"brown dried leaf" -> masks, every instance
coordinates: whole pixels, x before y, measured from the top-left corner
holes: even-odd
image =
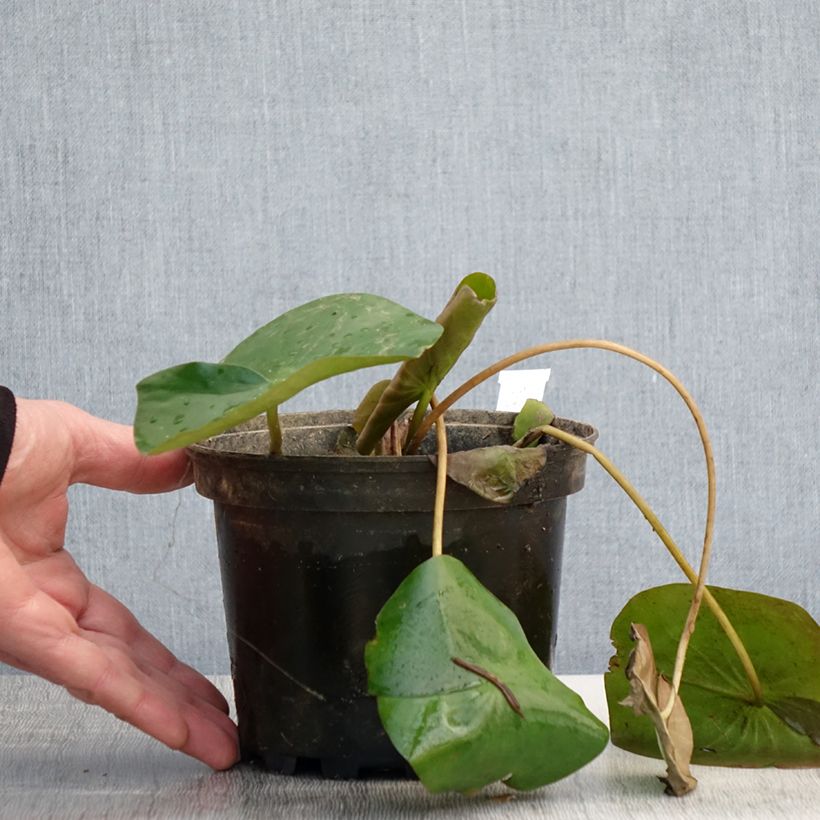
[[[509,503],[522,486],[542,470],[546,462],[546,450],[542,447],[522,450],[509,445],[499,445],[451,453],[448,457],[447,474],[453,480],[467,487],[482,497],[497,503]]]
[[[665,677],[658,674],[648,633],[644,625],[632,623],[630,632],[635,645],[629,657],[626,674],[630,687],[630,695],[620,703],[625,706],[631,707],[636,714],[648,716],[652,720],[660,748],[667,765],[667,777],[658,778],[666,784],[666,794],[682,796],[695,788],[698,782],[691,774],[689,767],[694,744],[691,726],[680,697],[676,697],[674,705],[667,719],[660,713],[672,694],[673,687]]]

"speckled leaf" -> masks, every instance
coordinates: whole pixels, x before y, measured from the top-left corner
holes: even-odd
[[[288,311],[253,333],[226,356],[224,361],[253,369],[281,388],[288,398],[311,384],[333,375],[365,367],[396,362],[416,357],[436,342],[444,334],[441,327],[390,300],[374,295],[345,293],[323,297]]]
[[[265,409],[265,396],[269,388],[269,381],[247,368],[232,365],[192,362],[161,371],[141,381],[137,387],[139,399],[134,428],[135,441],[141,452],[160,452],[210,436],[252,417]]]
[[[507,444],[451,453],[447,458],[447,473],[450,478],[467,487],[480,496],[496,503],[509,503],[522,486],[541,471],[546,461],[546,449],[542,447],[531,449],[520,449]]]
[[[523,407],[514,420],[513,431],[513,439],[517,442],[525,436],[531,429],[547,425],[551,425],[555,417],[553,412],[544,402],[534,399],[527,399]],[[532,446],[537,442],[533,442],[528,446]]]
[[[709,609],[702,607],[689,649],[680,692],[695,736],[692,763],[752,767],[769,766],[792,767],[820,766],[820,750],[816,735],[820,701],[820,628],[807,612],[794,603],[754,593],[710,587],[746,646],[760,678],[764,696],[763,705],[751,703],[752,692],[735,652]],[[636,753],[656,757],[660,755],[651,722],[618,704],[630,691],[624,672],[632,645],[629,635],[630,623],[643,623],[651,634],[657,670],[671,678],[678,641],[692,596],[692,586],[681,584],[648,589],[631,599],[613,623],[611,635],[616,651],[605,679],[613,743]]]
[[[586,709],[580,697],[557,680],[535,655],[513,613],[478,582],[462,563],[446,555],[426,560],[409,575],[385,605],[377,618],[376,636],[365,648],[370,693],[376,695],[380,717],[389,737],[430,791],[472,791],[499,780],[516,789],[533,789],[559,779],[580,768],[600,753],[607,743],[607,728]]]
[[[404,363],[393,378],[369,418],[357,441],[357,448],[362,455],[370,453],[395,419],[416,400],[426,409],[436,388],[472,340],[484,318],[496,303],[496,289],[494,279],[483,273],[472,273],[461,281],[436,321],[445,328],[441,338],[431,347],[419,356]],[[411,438],[416,429],[412,426],[407,436]]]
[[[443,334],[442,327],[387,299],[366,294],[337,294],[310,302],[285,313],[252,334],[218,364],[192,363],[170,368],[147,377],[137,385],[138,401],[135,423],[135,441],[142,452],[157,453],[185,446],[220,432],[281,403],[312,384],[335,375],[365,367],[416,358]]]

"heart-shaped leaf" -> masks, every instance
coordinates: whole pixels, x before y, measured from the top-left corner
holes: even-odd
[[[332,376],[357,369],[414,358],[436,342],[444,328],[385,298],[366,294],[336,294],[313,301],[285,313],[252,334],[218,364],[196,362],[170,368],[147,377],[137,385],[138,403],[134,425],[136,445],[144,453],[158,453],[192,444],[276,406],[312,384]]]
[[[376,695],[381,719],[388,736],[430,791],[472,791],[499,780],[516,789],[533,789],[562,778],[589,762],[607,745],[607,728],[587,710],[580,697],[558,681],[536,656],[514,614],[480,583],[460,561],[446,555],[426,560],[406,578],[384,606],[377,619],[376,637],[365,647],[370,692]]]
[[[544,447],[521,449],[508,445],[498,445],[450,453],[447,462],[447,475],[455,481],[467,487],[480,496],[496,503],[510,503],[517,492],[527,481],[539,473],[546,463],[546,451]]]
[[[445,328],[442,336],[435,344],[419,356],[404,363],[380,397],[357,441],[357,448],[362,455],[370,453],[395,419],[415,401],[425,410],[437,386],[453,366],[465,348],[469,345],[483,320],[496,303],[496,289],[494,280],[486,274],[477,272],[469,275],[461,281],[436,321]],[[408,433],[408,439],[414,434],[421,418],[416,417]]]
[[[747,649],[761,681],[764,703],[755,703],[742,666],[716,619],[706,607],[702,608],[690,644],[680,691],[691,723],[694,739],[693,763],[732,766],[765,766],[798,767],[820,765],[820,748],[817,744],[817,729],[820,718],[820,628],[807,612],[794,603],[755,593],[710,587]],[[631,647],[630,623],[643,623],[651,635],[658,671],[671,678],[679,637],[691,600],[692,586],[675,584],[647,590],[631,599],[613,623],[611,637],[616,650],[605,678],[613,743],[634,752],[658,758],[658,748],[652,723],[618,704],[630,691],[624,672]]]

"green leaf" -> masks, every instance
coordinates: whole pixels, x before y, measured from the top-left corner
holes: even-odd
[[[232,365],[193,362],[163,370],[141,381],[137,386],[139,400],[134,427],[135,443],[142,452],[162,452],[215,434],[263,411],[266,405],[264,398],[269,387],[268,381],[258,374],[246,368]]]
[[[281,384],[285,399],[319,380],[351,370],[415,358],[437,341],[444,331],[436,324],[389,300],[375,295],[346,293],[323,297],[288,311],[256,331],[228,354],[223,361],[253,369],[275,384]]]
[[[467,487],[480,496],[496,503],[509,503],[522,486],[542,470],[546,462],[546,449],[542,447],[531,449],[521,449],[508,445],[499,445],[452,453],[447,456],[447,475],[455,481]]]
[[[816,745],[820,714],[820,628],[807,612],[791,602],[749,592],[709,587],[744,642],[760,679],[765,703],[753,704],[751,689],[734,650],[711,612],[703,606],[690,644],[680,692],[692,726],[694,742],[693,763],[753,767],[767,766],[796,767],[820,765],[820,746]],[[692,586],[680,583],[646,590],[630,600],[612,625],[611,636],[616,652],[605,678],[613,743],[636,753],[658,758],[658,748],[651,722],[618,704],[630,691],[624,673],[632,643],[629,636],[630,623],[643,623],[650,632],[658,671],[671,678],[678,641],[691,600]]]
[[[415,358],[443,335],[442,327],[385,298],[364,294],[337,294],[310,302],[285,313],[252,334],[218,364],[197,362],[170,368],[147,377],[137,385],[138,403],[135,421],[135,441],[142,452],[157,453],[185,446],[227,429],[287,400],[308,386],[335,375],[365,367]]]
[[[513,438],[516,442],[520,440],[532,429],[552,424],[555,415],[549,407],[544,403],[535,399],[527,399],[523,407],[516,417],[513,426]],[[528,446],[532,446],[537,442],[533,442]]]
[[[786,697],[769,701],[770,708],[788,725],[797,732],[807,735],[815,745],[820,746],[820,701],[798,697]]]
[[[472,273],[461,281],[442,312],[436,320],[444,329],[442,336],[435,344],[419,356],[404,363],[393,378],[370,417],[357,442],[357,450],[364,455],[370,453],[395,419],[414,402],[418,401],[422,413],[426,408],[436,388],[472,340],[484,318],[496,303],[496,289],[494,279],[483,273]],[[411,427],[407,437],[412,437],[420,420],[418,416]]]
[[[426,560],[405,579],[380,612],[376,624],[376,637],[367,645],[365,655],[371,693],[377,696],[379,713],[388,736],[430,791],[472,791],[501,779],[513,789],[533,789],[569,775],[599,754],[607,743],[607,728],[587,710],[580,697],[557,680],[535,655],[513,613],[480,584],[461,562],[446,555]]]

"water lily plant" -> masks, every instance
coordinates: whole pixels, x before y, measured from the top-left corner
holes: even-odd
[[[442,531],[447,477],[498,504],[509,503],[521,486],[544,467],[547,441],[557,440],[590,454],[627,493],[681,569],[688,582],[641,591],[629,600],[611,627],[615,654],[605,678],[612,742],[635,753],[664,758],[666,791],[681,796],[696,787],[689,763],[736,766],[820,766],[820,626],[796,604],[756,593],[705,586],[715,512],[715,468],[706,425],[693,399],[676,377],[653,359],[620,344],[604,340],[580,339],[537,345],[499,360],[438,401],[435,393],[496,302],[496,284],[487,274],[473,273],[462,280],[436,321],[430,321],[383,297],[361,293],[326,296],[286,312],[249,336],[219,362],[190,362],[155,373],[139,382],[134,436],[140,451],[153,454],[193,444],[264,413],[269,430],[271,459],[282,451],[279,406],[311,384],[343,373],[380,364],[400,363],[393,378],[378,382],[368,391],[354,415],[355,451],[363,456],[412,454],[435,426],[437,490],[432,522],[432,556],[414,569],[383,605],[363,660],[386,734],[429,790],[469,792],[500,780],[515,789],[535,789],[576,771],[602,751],[610,734],[576,695],[539,660],[512,611],[483,587],[464,564],[443,552]],[[637,360],[662,376],[675,388],[691,412],[703,445],[708,481],[705,533],[699,569],[691,567],[654,512],[618,468],[596,446],[554,425],[554,413],[540,401],[529,400],[516,418],[510,443],[447,455],[446,411],[480,382],[528,358],[575,348],[601,348]]]

